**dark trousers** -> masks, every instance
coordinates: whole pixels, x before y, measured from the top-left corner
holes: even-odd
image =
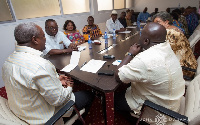
[[[92,92],[88,91],[77,91],[79,92],[74,92],[75,98],[75,105],[76,107],[79,111],[83,109],[84,107],[85,109],[85,111],[83,115],[82,116],[84,119],[85,117],[88,113],[89,111],[94,98],[94,94]],[[64,122],[68,121],[71,117],[73,117],[76,113],[74,110],[72,114],[70,117],[64,118],[63,117]],[[77,121],[73,124],[79,124],[79,125],[82,123],[79,121]]]
[[[124,116],[124,118],[125,118],[132,124],[130,125],[135,125],[137,121],[137,118],[136,118],[130,115],[132,114],[129,113],[133,112],[130,108],[126,100],[125,95],[126,91],[121,91],[123,92],[115,93],[114,98],[115,110]],[[140,125],[148,125],[148,124],[142,121],[141,120]]]

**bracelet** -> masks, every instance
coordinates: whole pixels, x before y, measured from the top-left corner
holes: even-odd
[[[134,55],[132,53],[128,52],[124,55],[127,56],[128,55],[132,57],[133,59]]]

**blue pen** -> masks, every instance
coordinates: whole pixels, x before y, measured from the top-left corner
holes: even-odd
[[[87,62],[86,60],[82,65],[81,67],[83,67]]]

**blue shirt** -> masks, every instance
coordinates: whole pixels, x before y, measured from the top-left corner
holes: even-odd
[[[149,18],[147,17],[150,17],[150,15],[147,11],[146,13],[140,12],[138,16],[137,21],[142,21],[147,22],[145,21]]]

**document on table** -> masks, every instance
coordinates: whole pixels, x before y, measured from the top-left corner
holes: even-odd
[[[76,46],[78,47],[78,51],[81,52],[81,51],[86,49],[86,46]]]
[[[95,73],[101,68],[106,61],[99,60],[95,60],[93,59],[91,60],[87,63],[87,64],[83,66],[80,70],[88,72]]]
[[[76,51],[73,51],[71,56],[70,63],[70,64],[64,67],[61,71],[68,72],[70,72],[72,70],[78,65],[80,57],[80,52]]]
[[[124,31],[122,32],[118,32],[121,33],[130,33],[132,31]]]
[[[136,28],[136,26],[127,26],[129,27],[125,27],[128,28]]]

